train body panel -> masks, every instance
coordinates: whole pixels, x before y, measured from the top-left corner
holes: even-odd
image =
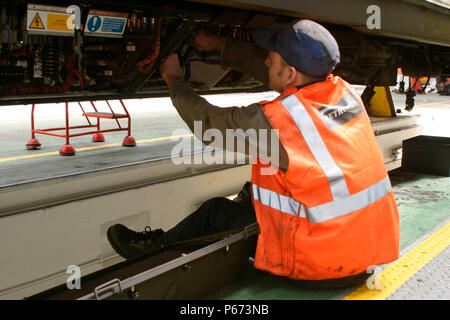
[[[449,9],[424,1],[364,1],[348,0],[339,2],[324,0],[314,2],[255,0],[227,1],[154,1],[150,3],[91,0],[87,1],[36,1],[32,3],[24,1],[0,1],[0,105],[47,102],[143,97],[168,96],[168,90],[158,71],[161,61],[172,52],[177,52],[185,72],[185,77],[198,93],[267,91],[262,83],[237,71],[220,67],[221,52],[197,52],[188,39],[193,28],[203,27],[228,38],[252,41],[252,33],[257,27],[290,22],[296,18],[309,18],[324,24],[337,39],[341,52],[341,62],[333,72],[351,83],[375,86],[396,85],[397,68],[402,68],[404,74],[413,76],[446,77],[450,74],[450,44]]]

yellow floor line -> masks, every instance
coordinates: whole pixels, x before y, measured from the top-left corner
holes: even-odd
[[[450,101],[447,101],[443,102],[435,102],[431,103],[419,104],[415,105],[415,107],[426,106],[431,105],[442,104],[446,104],[450,103]]]
[[[57,151],[52,151],[54,152],[40,153],[30,155],[20,156],[5,158],[0,159],[0,162],[4,162],[16,160],[33,158],[40,157],[48,156],[53,155],[57,155],[60,153]]]
[[[60,151],[55,151],[51,152],[43,153],[39,153],[28,155],[20,156],[4,158],[0,158],[0,163],[10,161],[23,159],[27,159],[54,155],[58,155]],[[186,135],[171,136],[154,138],[141,140],[136,141],[137,144],[143,143],[160,141],[172,139],[176,139],[191,136],[194,134],[184,134]],[[88,147],[76,148],[76,152],[92,150],[112,147],[121,146],[121,143],[115,143],[111,144],[107,144],[95,146]]]
[[[345,297],[344,300],[381,300],[385,299],[390,295],[418,271],[448,246],[450,245],[450,223],[448,223],[425,240],[394,262],[389,265],[377,275],[381,289],[371,289],[365,284]]]

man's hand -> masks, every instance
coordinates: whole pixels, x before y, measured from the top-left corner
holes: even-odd
[[[173,53],[167,57],[161,64],[159,68],[161,75],[163,79],[169,87],[177,80],[182,79],[184,79],[184,74],[179,62],[178,55],[175,53]]]
[[[225,37],[220,37],[212,33],[202,29],[200,29],[192,34],[193,38],[193,43],[197,50],[202,51],[221,51],[226,39]]]

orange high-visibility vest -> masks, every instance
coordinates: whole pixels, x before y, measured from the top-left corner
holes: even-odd
[[[258,160],[252,167],[252,191],[253,203],[261,232],[258,238],[254,267],[274,274],[296,279],[308,279],[312,280],[341,278],[365,272],[369,267],[391,262],[399,257],[399,215],[387,171],[367,114],[357,93],[341,78],[330,75],[325,81],[312,84],[300,89],[290,88],[280,98],[263,105],[263,112],[274,129],[278,129],[279,138],[288,155],[289,163],[287,171],[275,170],[275,174],[267,174],[268,165]]]

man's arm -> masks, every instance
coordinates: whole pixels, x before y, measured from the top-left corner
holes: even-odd
[[[288,162],[286,152],[279,142],[278,137],[262,111],[262,106],[255,103],[245,107],[229,107],[223,108],[212,105],[205,99],[201,97],[181,78],[171,84],[170,89],[170,95],[173,104],[182,118],[191,130],[194,133],[194,121],[202,121],[202,133],[197,138],[207,145],[208,144],[235,152],[242,151],[237,149],[240,144],[245,146],[245,154],[275,163],[278,162],[280,168],[286,171]],[[204,132],[209,129],[216,129],[220,131],[221,135],[224,139],[221,141],[203,141]],[[227,148],[227,129],[242,129],[244,132],[244,136],[235,131],[236,141],[233,140],[233,149]],[[261,135],[264,130],[268,136]],[[272,144],[275,149],[272,151]]]
[[[268,55],[268,51],[252,43],[236,40],[228,39],[224,37],[220,37],[204,30],[200,30],[194,35],[193,42],[197,49],[203,51],[221,51],[221,64],[251,76],[265,85],[268,85],[268,78],[267,69],[265,65],[265,60]]]
[[[264,49],[252,43],[230,39],[225,41],[222,51],[221,64],[251,76],[265,85],[268,85],[268,78],[267,69],[264,61],[269,53]]]
[[[161,74],[168,86],[173,104],[182,118],[194,133],[194,121],[202,121],[202,137],[196,137],[202,141],[203,133],[208,129],[216,129],[220,131],[225,139],[227,129],[241,129],[246,132],[249,129],[254,129],[256,133],[256,139],[241,137],[241,141],[245,146],[245,153],[265,160],[273,162],[274,157],[278,155],[277,159],[278,165],[284,172],[287,168],[288,162],[287,154],[276,136],[275,143],[278,145],[272,153],[273,138],[272,127],[264,115],[261,106],[255,104],[245,107],[239,107],[221,108],[211,104],[197,94],[184,80],[184,76],[176,54],[172,54],[161,64],[160,69]],[[225,149],[227,148],[227,141],[222,141],[215,144],[213,141],[212,145],[220,146]],[[260,129],[266,130],[267,135],[262,140],[260,133]],[[240,151],[236,149],[239,144],[234,142],[234,148],[228,150],[233,152]]]

